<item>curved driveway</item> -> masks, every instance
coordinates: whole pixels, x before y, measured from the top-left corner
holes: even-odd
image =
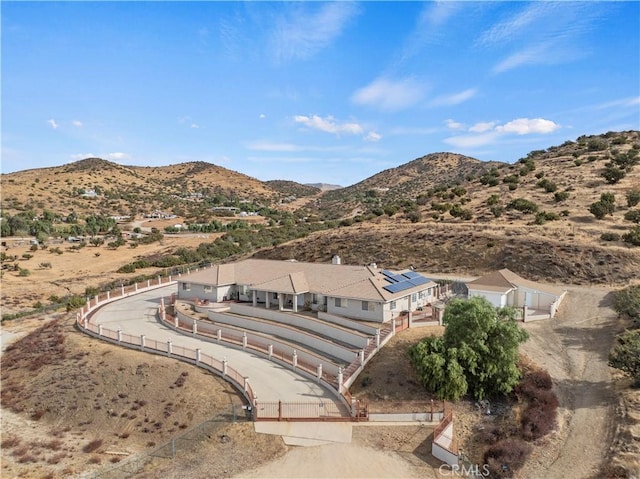
[[[111,330],[121,329],[123,333],[134,335],[145,335],[147,339],[165,342],[170,338],[173,345],[193,349],[199,348],[203,352],[219,360],[227,359],[229,366],[248,378],[255,395],[259,401],[307,401],[321,398],[339,403],[338,399],[329,391],[315,382],[300,375],[280,365],[246,351],[239,350],[178,333],[158,322],[155,316],[162,296],[166,299],[176,291],[177,285],[171,285],[124,298],[108,304],[95,311],[91,319],[91,323],[100,324]]]

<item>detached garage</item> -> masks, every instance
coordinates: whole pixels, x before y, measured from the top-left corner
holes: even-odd
[[[495,306],[500,307],[509,306],[523,309],[523,320],[546,319],[554,317],[561,302],[566,294],[566,290],[546,285],[539,284],[525,279],[507,269],[502,269],[467,283],[468,297],[480,296],[485,298]]]

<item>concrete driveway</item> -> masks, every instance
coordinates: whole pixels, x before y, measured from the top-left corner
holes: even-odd
[[[337,398],[330,392],[319,384],[277,364],[248,352],[227,347],[178,333],[158,322],[156,318],[156,311],[163,296],[167,305],[170,295],[176,291],[177,285],[171,285],[142,293],[113,302],[102,307],[93,314],[91,322],[113,330],[121,329],[123,333],[134,335],[145,335],[147,339],[165,342],[170,338],[174,347],[179,346],[194,350],[198,348],[205,353],[219,360],[227,359],[229,367],[233,368],[241,374],[249,377],[249,381],[258,401],[308,401],[320,398],[333,401],[340,404]]]

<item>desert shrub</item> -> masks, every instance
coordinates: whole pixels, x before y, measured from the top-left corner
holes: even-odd
[[[461,197],[467,194],[467,190],[461,186],[456,186],[450,190],[456,196]]]
[[[501,216],[504,212],[504,207],[496,205],[497,206],[492,206],[490,210],[493,215],[497,218]]]
[[[627,175],[624,169],[621,169],[610,163],[609,162],[601,173],[601,175],[605,180],[609,184],[616,184]]]
[[[640,202],[640,189],[633,189],[628,191],[627,191],[626,195],[627,205],[630,208],[635,206],[639,204]]]
[[[541,179],[545,176],[545,172],[544,171],[540,171],[536,173],[535,176],[537,179]]]
[[[524,412],[521,420],[522,430],[522,437],[526,440],[536,440],[548,434],[555,428],[558,404],[557,396],[551,390],[538,390],[535,398],[530,399],[529,405]]]
[[[579,167],[580,166],[583,164],[584,160],[580,159],[575,159],[574,162],[575,166]]]
[[[491,445],[496,443],[501,440],[505,439],[508,435],[507,431],[502,427],[497,425],[493,425],[486,428],[479,433],[479,438],[483,443]]]
[[[83,445],[82,451],[86,453],[90,453],[95,451],[99,449],[102,445],[104,440],[100,439],[95,439],[87,443],[84,447]]]
[[[555,202],[561,202],[567,200],[569,197],[569,192],[565,191],[561,191],[563,192],[557,192],[554,194],[554,198]]]
[[[496,194],[492,194],[486,201],[486,203],[488,206],[492,206],[498,204],[500,201],[500,196]]]
[[[34,257],[33,256],[33,255],[29,253],[23,253],[22,256],[23,259],[28,260]]]
[[[471,211],[467,209],[463,208],[458,204],[455,204],[449,211],[450,215],[454,217],[459,218],[463,220],[470,220],[473,216]]]
[[[0,444],[0,447],[5,450],[11,448],[18,446],[21,442],[19,437],[14,436],[8,436],[4,438],[3,438]]]
[[[634,387],[640,387],[640,330],[627,331],[617,337],[617,342],[609,355],[609,366],[619,369],[631,375],[634,381]]]
[[[30,275],[31,274],[30,270],[22,268],[20,268],[19,271],[19,276],[22,277],[26,277]]]
[[[557,213],[541,211],[541,212],[536,213],[534,223],[540,225],[544,224],[548,221],[554,221],[559,219],[559,215]]]
[[[598,219],[603,219],[607,214],[612,215],[615,210],[615,196],[611,193],[602,193],[599,201],[595,202],[590,205],[589,211]]]
[[[557,187],[556,183],[545,178],[537,182],[537,186],[543,188],[546,192],[551,193],[556,191]]]
[[[615,311],[617,312],[619,316],[640,322],[640,286],[634,284],[616,292],[614,296],[614,302],[613,306]]]
[[[621,237],[616,233],[606,232],[601,234],[600,239],[604,241],[619,241]]]
[[[520,439],[511,438],[497,442],[488,448],[484,455],[484,462],[488,467],[491,473],[490,477],[503,478],[510,478],[524,465],[532,450],[532,446]]]
[[[626,212],[624,216],[625,220],[640,224],[640,209],[635,209],[637,210],[631,210]]]
[[[67,311],[72,311],[76,309],[80,308],[85,305],[86,301],[85,298],[79,295],[73,295],[69,297],[68,297],[66,301],[66,307]]]
[[[516,175],[508,175],[503,178],[503,183],[508,184],[517,184],[519,181],[519,177]]]
[[[120,267],[117,271],[119,273],[132,273],[136,271],[136,268],[134,264],[130,263],[129,263]]]
[[[515,209],[524,213],[534,213],[538,211],[538,206],[533,202],[529,200],[522,198],[517,198],[508,203],[507,209]]]
[[[631,228],[628,233],[623,234],[622,239],[626,242],[631,244],[635,246],[640,246],[640,226],[636,226],[636,227]]]
[[[599,138],[592,138],[594,139],[590,139],[587,143],[587,147],[589,151],[600,151],[605,150],[608,148],[608,144],[606,140]]]

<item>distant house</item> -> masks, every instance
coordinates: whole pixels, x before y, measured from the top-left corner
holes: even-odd
[[[524,319],[540,319],[554,317],[560,304],[566,295],[566,291],[556,287],[541,284],[527,280],[507,269],[502,269],[467,283],[468,297],[480,296],[485,298],[495,306],[500,307],[510,306],[523,309],[525,313]]]
[[[197,298],[214,302],[234,300],[252,303],[256,306],[296,311],[306,308],[355,319],[382,323],[390,321],[405,311],[414,311],[436,301],[439,288],[436,283],[416,272],[409,270],[395,272],[378,268],[374,265],[364,266],[342,265],[336,255],[331,264],[307,263],[303,262],[250,259],[234,263],[219,265],[180,277],[178,281],[178,299]]]

